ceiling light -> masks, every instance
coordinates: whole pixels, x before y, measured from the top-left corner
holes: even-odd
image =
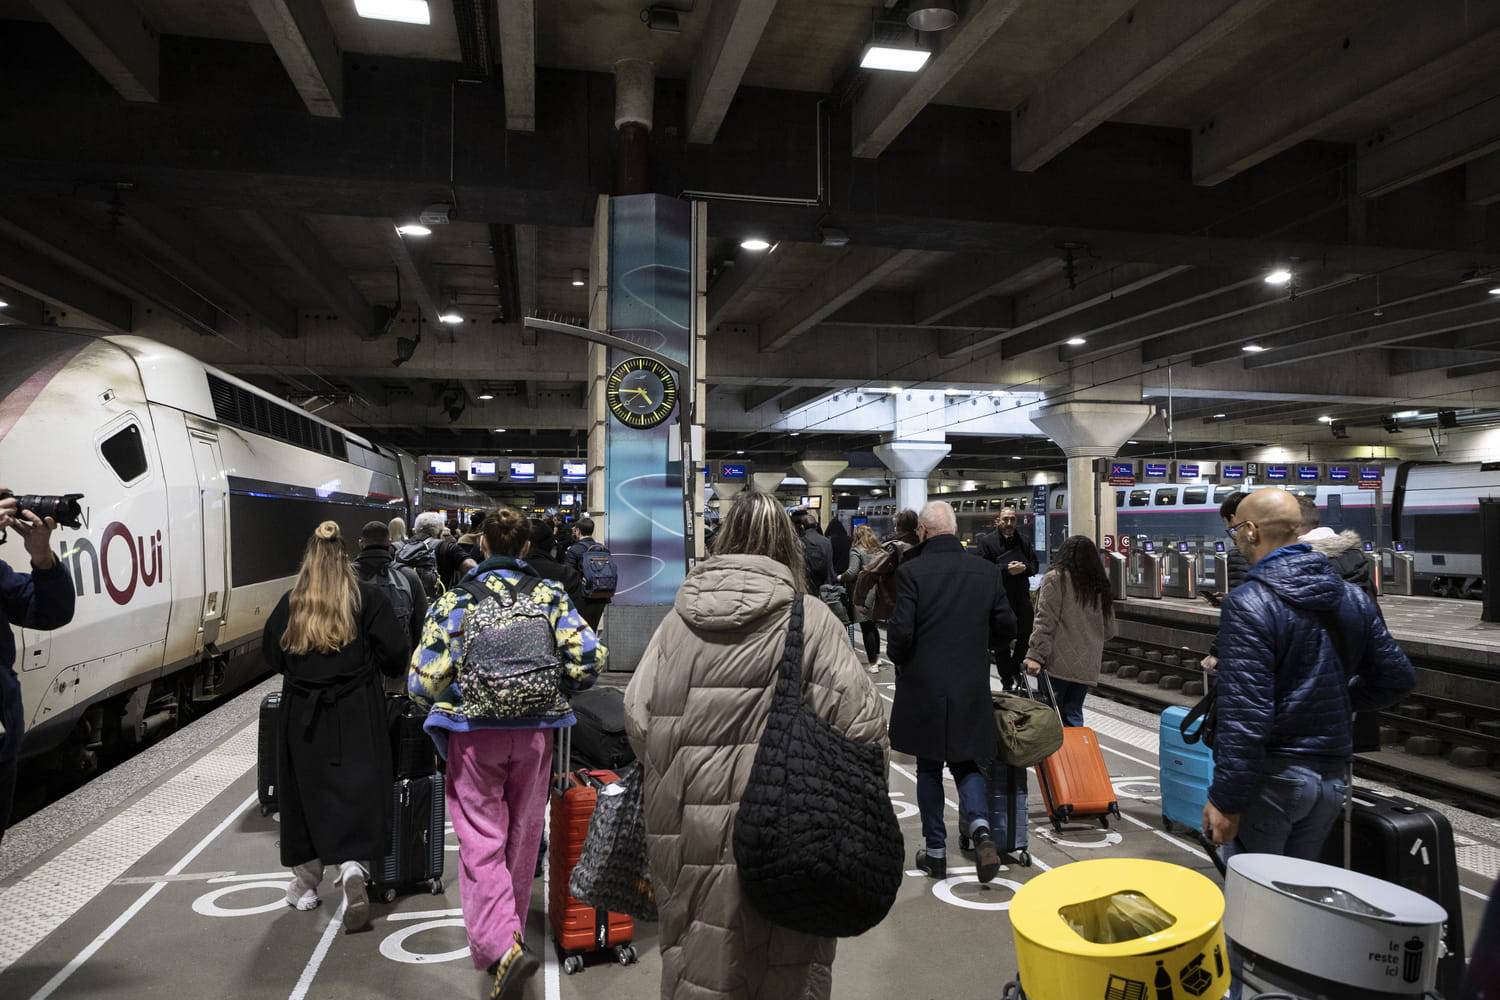
[[[928,32],[946,30],[956,25],[959,20],[955,0],[914,0],[906,15],[906,24],[914,30]]]
[[[456,303],[450,302],[444,305],[437,317],[439,321],[445,324],[454,325],[460,324],[464,322],[464,318]]]
[[[1268,284],[1278,286],[1288,284],[1292,279],[1292,273],[1289,269],[1283,268],[1276,268],[1270,272],[1264,277],[1264,281]]]
[[[506,428],[494,428],[493,431],[495,433],[506,433]]]
[[[897,394],[901,392],[902,388],[897,385],[891,385],[888,390],[891,394]]]
[[[903,72],[916,72],[924,66],[930,55],[929,51],[914,47],[901,47],[890,45],[879,45],[872,43],[864,50],[860,64],[862,68]]]
[[[483,401],[492,400],[494,397],[494,393],[487,391],[483,391],[478,394],[477,398]]]
[[[1129,440],[1125,443],[1134,445],[1140,443],[1136,440]]]
[[[1408,410],[1394,413],[1392,416],[1396,418],[1414,418],[1420,416],[1420,410]]]
[[[1086,338],[1078,337],[1073,337],[1066,341],[1067,345],[1072,346],[1081,346],[1087,343]]]
[[[1018,455],[1010,456],[1011,460],[1022,460],[1022,456]]]
[[[1490,295],[1500,296],[1500,286],[1496,286],[1488,290]]]
[[[737,455],[741,455],[745,454],[744,450],[737,450],[736,453]]]
[[[585,270],[580,268],[573,268],[570,273],[570,281],[572,286],[577,287],[585,287],[587,276]]]
[[[1325,415],[1317,418],[1319,422],[1332,423],[1334,418],[1330,416]]]
[[[431,229],[428,227],[419,223],[408,223],[397,227],[397,232],[405,236],[425,237],[431,234]]]
[[[679,13],[675,8],[654,5],[641,11],[641,20],[652,30],[674,33],[681,31]]]
[[[1217,413],[1212,415],[1212,419],[1222,419],[1226,417],[1226,413]]]
[[[427,0],[355,0],[356,11],[361,17],[406,23],[426,25],[430,24],[430,12]]]
[[[768,250],[771,244],[765,239],[758,237],[750,237],[741,241],[740,245],[743,250],[758,252]]]
[[[0,309],[9,308],[9,303],[5,300],[0,298]]]
[[[1254,344],[1247,344],[1242,346],[1242,351],[1253,353],[1265,352],[1266,348],[1262,346]]]

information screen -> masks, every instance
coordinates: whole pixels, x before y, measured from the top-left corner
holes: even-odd
[[[1167,463],[1155,463],[1147,462],[1144,466],[1144,478],[1167,478]]]
[[[1314,481],[1320,478],[1320,468],[1316,465],[1299,465],[1297,468],[1297,479],[1303,481]]]
[[[1382,477],[1382,471],[1380,467],[1360,467],[1359,474],[1360,481],[1365,482],[1379,482]]]
[[[1226,464],[1222,466],[1221,478],[1227,480],[1243,480],[1245,476],[1245,470],[1243,464]]]
[[[1289,467],[1285,465],[1267,465],[1265,474],[1268,481],[1284,481],[1288,479],[1289,473]]]
[[[1185,463],[1179,462],[1177,467],[1178,469],[1178,478],[1185,479],[1199,478],[1199,465],[1190,463]]]
[[[1351,474],[1351,468],[1344,466],[1329,466],[1329,480],[1335,482],[1346,482],[1350,480]]]
[[[524,462],[514,461],[509,464],[509,478],[518,481],[534,481],[536,477],[536,469],[535,462]]]
[[[431,473],[442,475],[456,475],[457,471],[458,463],[456,459],[432,459],[429,464],[429,469]]]
[[[563,479],[573,481],[581,481],[587,478],[587,466],[585,461],[568,461],[564,460],[561,466]]]
[[[485,461],[479,460],[471,460],[469,464],[469,470],[471,475],[492,475],[496,474],[497,468],[497,462],[492,460]]]
[[[721,478],[725,480],[744,480],[746,476],[746,467],[742,464],[723,464],[721,467]]]

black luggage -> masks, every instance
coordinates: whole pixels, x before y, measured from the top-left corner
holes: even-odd
[[[391,804],[389,853],[372,866],[369,881],[384,901],[391,902],[399,888],[422,886],[435,895],[443,893],[445,834],[444,776],[437,774],[430,774],[422,777],[397,779],[393,785]]]
[[[422,728],[428,713],[405,694],[387,694],[387,716],[391,734],[393,774],[396,779],[423,777],[438,771],[435,747],[431,738]]]
[[[278,725],[282,692],[276,691],[265,695],[260,704],[257,753],[257,792],[262,816],[268,815],[279,807]]]
[[[577,721],[572,734],[572,755],[577,767],[618,771],[636,758],[625,731],[625,714],[623,694],[618,688],[596,687],[571,696],[569,700]]]
[[[1446,996],[1458,996],[1465,966],[1462,916],[1454,840],[1450,822],[1444,814],[1402,799],[1386,796],[1359,787],[1353,790],[1350,826],[1350,869],[1396,884],[1436,901],[1449,914],[1443,935],[1448,954],[1438,962],[1438,991]],[[1323,862],[1342,866],[1344,859],[1344,823],[1336,823],[1324,848]]]

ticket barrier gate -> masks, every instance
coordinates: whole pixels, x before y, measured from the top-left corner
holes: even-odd
[[[1212,579],[1208,586],[1212,591],[1223,594],[1229,592],[1229,572],[1228,553],[1224,542],[1215,542],[1212,560]]]
[[[1190,551],[1184,542],[1164,553],[1162,571],[1162,595],[1171,597],[1190,598],[1196,596],[1198,578],[1199,558],[1198,554]]]
[[[1382,595],[1409,596],[1414,593],[1414,563],[1412,554],[1405,551],[1403,543],[1396,542],[1393,548],[1378,549],[1379,591]]]
[[[1126,579],[1126,592],[1129,597],[1138,597],[1150,599],[1160,599],[1163,595],[1163,569],[1159,556],[1154,550],[1154,544],[1148,541],[1130,551]]]
[[[1111,551],[1102,551],[1101,554],[1109,584],[1112,600],[1123,600],[1128,596],[1127,587],[1127,559],[1122,553]]]

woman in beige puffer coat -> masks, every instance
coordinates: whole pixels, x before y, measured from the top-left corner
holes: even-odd
[[[1069,537],[1058,549],[1037,593],[1034,622],[1024,666],[1030,675],[1037,675],[1043,667],[1047,669],[1064,726],[1083,726],[1083,705],[1087,690],[1097,684],[1104,643],[1115,634],[1116,625],[1112,607],[1113,598],[1098,549],[1089,537],[1078,535]]]
[[[679,590],[673,609],[655,633],[626,691],[626,721],[629,738],[644,766],[649,857],[660,916],[659,939],[663,966],[661,995],[664,1000],[816,1000],[830,996],[835,939],[801,934],[769,923],[742,897],[732,845],[734,819],[770,707],[794,595],[805,587],[800,545],[787,514],[773,496],[747,492],[736,498],[715,540],[715,556],[697,565]],[[852,739],[887,746],[885,718],[878,695],[854,655],[843,626],[815,596],[804,601],[803,681],[811,707]]]

